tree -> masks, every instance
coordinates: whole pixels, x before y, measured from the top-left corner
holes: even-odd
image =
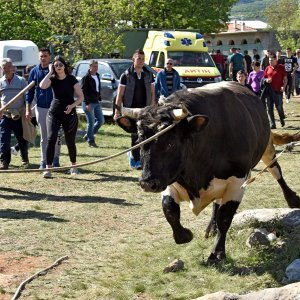
[[[276,31],[276,36],[282,48],[291,47],[294,51],[296,48],[300,48],[300,36],[299,32],[300,20],[300,5],[299,0],[279,0],[267,8],[265,12],[267,16],[269,25]]]
[[[47,44],[46,39],[50,36],[50,32],[40,13],[36,9],[36,4],[42,1],[38,0],[12,0],[8,1],[0,0],[1,13],[0,22],[0,40],[22,39],[26,39],[31,40],[39,46],[43,46]]]
[[[229,12],[233,4],[238,0],[156,0],[120,0],[118,5],[123,14],[122,20],[124,20],[134,28],[165,29],[197,29],[202,33],[208,33],[215,32],[224,27],[225,22],[228,21]]]
[[[121,39],[120,28],[114,25],[119,22],[118,10],[116,8],[115,0],[111,1],[99,0],[63,0],[51,1],[47,0],[42,2],[38,11],[47,11],[47,14],[44,14],[44,19],[54,34],[50,40],[56,44],[56,48],[64,48],[64,55],[69,56],[73,59],[96,57],[102,57],[104,54],[113,52],[117,48],[122,48]]]

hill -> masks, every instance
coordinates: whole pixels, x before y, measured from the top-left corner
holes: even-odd
[[[260,20],[266,22],[267,20],[264,13],[265,8],[270,4],[274,3],[274,1],[272,0],[239,0],[233,7],[231,11],[230,17],[231,19],[235,19],[242,20],[240,19],[249,20]]]

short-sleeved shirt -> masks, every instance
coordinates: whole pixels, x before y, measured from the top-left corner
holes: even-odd
[[[142,108],[146,106],[147,100],[146,89],[144,81],[144,71],[141,72],[141,74],[140,78],[138,77],[136,72],[134,70],[133,74],[135,81],[135,88],[131,107],[138,108]],[[127,84],[127,78],[125,73],[123,73],[120,78],[120,85],[126,86]],[[152,85],[154,82],[154,78],[152,73],[151,75],[151,79]]]
[[[239,53],[234,53],[234,54],[230,56],[230,63],[232,63],[233,67],[233,71],[237,71],[245,69],[244,68],[243,59],[244,59],[243,55]]]
[[[293,69],[295,64],[297,64],[297,58],[293,56],[289,58],[288,57],[284,57],[283,59],[283,63],[286,71],[288,73],[292,73]]]
[[[283,80],[286,75],[287,77],[287,73],[285,70],[284,66],[280,64],[277,64],[274,68],[268,65],[264,71],[264,78],[272,78],[272,80],[271,85],[275,92],[281,92],[281,88],[283,85]]]
[[[63,79],[61,80],[56,77],[52,77],[50,78],[51,82],[52,90],[53,88],[54,97],[50,107],[50,111],[52,112],[59,113],[63,113],[66,109],[67,106],[73,104],[74,102],[74,85],[79,82],[78,81],[73,75],[68,75]],[[75,107],[74,110],[75,112]]]

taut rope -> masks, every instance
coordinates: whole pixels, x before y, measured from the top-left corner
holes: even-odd
[[[173,128],[177,123],[173,123],[167,127],[157,133],[151,137],[140,143],[134,146],[122,151],[112,155],[99,159],[90,162],[82,163],[65,167],[56,167],[50,168],[51,172],[54,171],[58,172],[63,170],[67,170],[71,168],[77,167],[81,167],[94,164],[111,159],[138,148],[156,139],[161,135]],[[43,172],[47,169],[10,169],[6,170],[0,170],[0,173],[35,173]]]

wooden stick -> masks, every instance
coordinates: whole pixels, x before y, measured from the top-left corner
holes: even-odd
[[[14,300],[18,299],[21,295],[22,290],[24,289],[26,284],[30,282],[37,277],[41,275],[45,275],[47,272],[48,271],[58,265],[64,260],[68,259],[68,256],[63,256],[57,260],[50,266],[36,273],[24,281],[20,284],[12,299],[13,300]]]
[[[5,110],[19,99],[21,96],[35,85],[35,82],[33,81],[22,90],[13,98],[7,103],[4,106],[0,108],[0,112],[3,112]]]

